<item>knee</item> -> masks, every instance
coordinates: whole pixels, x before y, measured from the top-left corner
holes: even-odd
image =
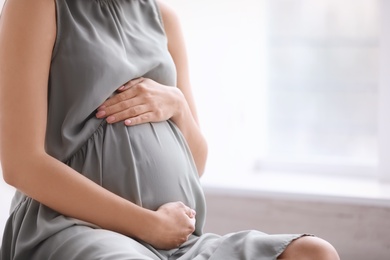
[[[340,260],[337,252],[333,246],[328,242],[322,239],[316,237],[312,237],[306,236],[307,237],[302,237],[293,241],[280,256],[278,259],[283,260]]]

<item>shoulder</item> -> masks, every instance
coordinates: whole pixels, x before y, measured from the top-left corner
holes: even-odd
[[[2,1],[0,0],[0,2],[4,2],[0,6],[2,6],[4,10],[6,7],[11,8],[15,8],[20,5],[23,6],[32,8],[32,10],[38,9],[44,7],[50,8],[55,5],[56,0],[33,0],[35,1],[27,0],[8,0]]]
[[[174,8],[164,1],[162,0],[156,0],[157,3],[160,10],[160,11],[165,29],[166,30],[174,29],[175,28],[179,26],[179,17],[177,13],[174,9]]]
[[[3,35],[9,33],[13,37],[20,36],[24,38],[35,38],[45,40],[49,37],[55,35],[56,27],[56,13],[55,0],[36,0],[32,1],[26,0],[9,0],[5,1],[0,19],[0,30]]]
[[[16,26],[24,21],[28,22],[28,26],[32,26],[36,23],[33,22],[39,22],[37,23],[45,22],[44,19],[49,19],[55,17],[55,0],[33,0],[35,1],[27,0],[5,0],[2,11],[2,15],[0,16],[2,21],[15,18],[19,22],[12,24]]]

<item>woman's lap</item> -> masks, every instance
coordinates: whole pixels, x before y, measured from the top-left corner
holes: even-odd
[[[267,260],[274,259],[294,240],[302,235],[270,235],[255,231],[244,231],[221,236],[213,234],[205,234],[200,237],[193,236],[179,248],[168,251],[154,249],[151,246],[145,245],[133,239],[115,232],[78,225],[75,225],[64,230],[51,237],[42,243],[37,249],[30,260],[78,260],[82,259],[89,260],[154,260],[165,259],[190,260],[248,259]]]
[[[90,227],[78,225],[76,225],[62,231],[51,237],[42,243],[34,254],[31,260],[40,260],[44,259],[51,260],[78,260],[82,259],[89,260],[143,260],[157,260],[161,259],[150,249],[135,240],[121,234],[101,229],[94,229]]]
[[[237,260],[244,260],[275,260],[286,248],[292,241],[305,235],[302,234],[275,234],[270,235],[256,230],[247,230],[216,237],[214,234],[205,234],[188,249],[183,258],[176,258],[179,260]]]

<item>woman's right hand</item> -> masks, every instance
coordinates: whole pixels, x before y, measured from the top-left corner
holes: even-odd
[[[149,227],[152,228],[148,233],[148,237],[143,239],[146,242],[158,249],[162,249],[167,250],[179,247],[182,244],[187,241],[189,236],[194,232],[195,228],[195,216],[196,212],[181,202],[173,202],[162,205],[156,212],[157,220]]]

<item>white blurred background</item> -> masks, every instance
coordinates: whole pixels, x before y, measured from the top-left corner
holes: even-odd
[[[210,165],[213,174],[221,173],[221,165],[225,165],[228,171],[246,169],[251,170],[288,168],[311,172],[326,171],[330,174],[375,175],[378,162],[378,117],[380,30],[379,0],[321,0],[317,1],[301,0],[187,1],[169,0],[179,11],[183,22],[191,60],[193,81],[204,130],[211,145]]]
[[[206,173],[202,180],[209,202],[207,231],[223,233],[245,228],[255,228],[270,232],[312,232],[331,241],[345,260],[386,259],[390,253],[390,239],[388,219],[390,215],[390,146],[388,113],[390,109],[389,74],[390,31],[385,25],[389,24],[390,5],[388,0],[165,0],[177,10],[185,33],[190,61],[193,88],[204,133],[209,143],[209,157]],[[12,189],[0,183],[0,231],[6,220]]]

